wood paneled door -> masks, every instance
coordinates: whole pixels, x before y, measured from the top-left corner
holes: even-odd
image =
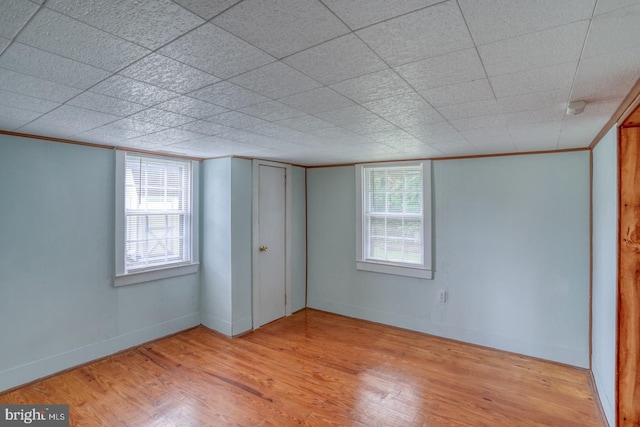
[[[619,128],[619,226],[618,249],[619,253],[618,268],[618,293],[617,304],[618,315],[617,342],[617,400],[617,423],[619,427],[640,426],[640,107],[627,117]]]

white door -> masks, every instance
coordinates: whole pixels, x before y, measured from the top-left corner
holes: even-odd
[[[271,166],[260,164],[259,168],[258,199],[258,249],[254,255],[257,259],[257,272],[258,276],[256,284],[258,288],[254,294],[258,306],[254,308],[254,314],[258,317],[254,323],[255,328],[285,316],[286,290],[285,234],[286,221],[285,206],[286,200],[285,191],[286,169],[282,167]]]

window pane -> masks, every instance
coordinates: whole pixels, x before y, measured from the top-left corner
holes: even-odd
[[[129,154],[126,156],[125,179],[125,266],[127,270],[172,263],[189,261],[189,251],[185,250],[188,227],[190,203],[189,199],[190,187],[190,163],[186,161],[161,159]]]
[[[384,237],[386,232],[386,228],[385,226],[386,220],[383,218],[371,218],[371,236],[374,237]]]
[[[396,263],[423,264],[423,228],[422,224],[423,204],[423,185],[422,164],[408,164],[404,166],[364,166],[362,178],[364,182],[362,199],[365,203],[362,223],[365,228],[362,232],[364,248],[363,255],[367,258]]]

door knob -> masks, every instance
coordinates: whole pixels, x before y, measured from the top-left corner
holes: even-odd
[[[259,251],[262,252],[266,252],[268,249],[268,247],[263,245],[259,247]]]

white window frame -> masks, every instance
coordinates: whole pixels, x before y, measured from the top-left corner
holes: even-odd
[[[190,260],[186,262],[158,266],[151,268],[127,271],[125,258],[126,254],[125,195],[126,151],[116,149],[115,186],[115,264],[116,269],[114,281],[114,286],[121,286],[152,281],[172,277],[180,276],[197,272],[199,267],[199,161],[191,161],[191,195],[190,200],[191,204],[190,211],[191,215],[190,226]],[[167,159],[167,156],[154,156],[135,152],[134,155],[143,157]]]
[[[356,192],[356,269],[373,272],[427,279],[433,279],[432,260],[432,231],[431,176],[431,161],[426,160],[422,161],[393,162],[360,164],[355,166]],[[373,168],[421,165],[423,173],[423,201],[423,251],[423,264],[414,264],[382,261],[365,258],[365,240],[366,232],[363,227],[365,226],[363,207],[365,202],[364,185],[363,181],[366,168]]]

